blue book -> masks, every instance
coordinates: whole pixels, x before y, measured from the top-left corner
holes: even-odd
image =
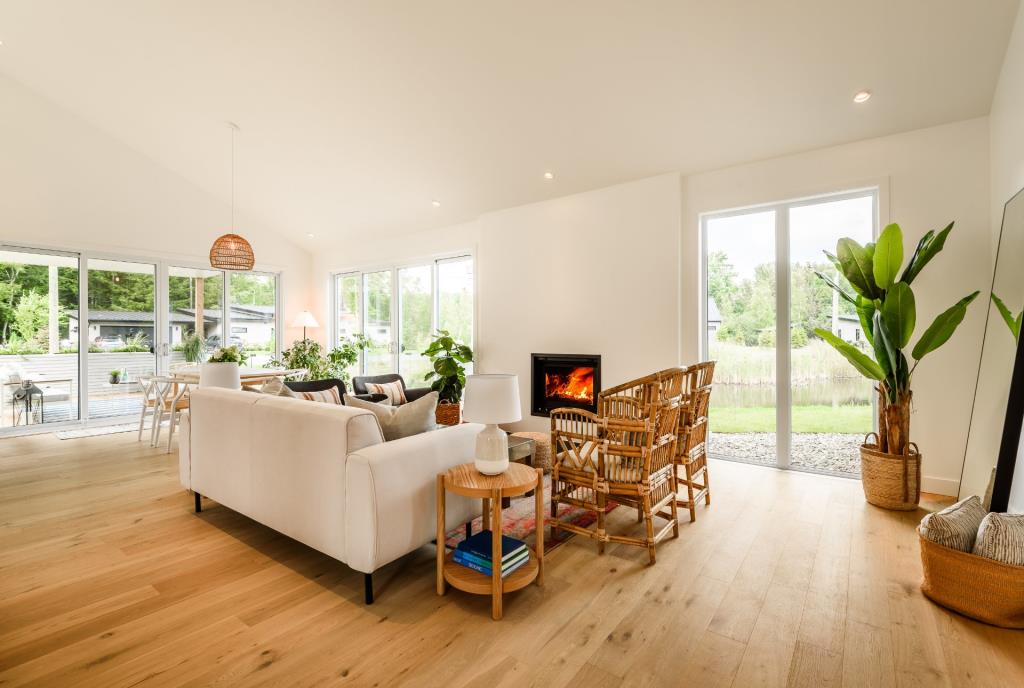
[[[485,529],[458,544],[457,550],[469,552],[490,562],[492,557],[492,534],[489,529]],[[521,552],[527,550],[526,544],[519,540],[502,534],[502,561],[507,562]]]
[[[491,569],[491,563],[489,559],[485,559],[469,552],[464,550],[456,550],[453,557],[457,561],[461,563],[465,561],[471,562],[485,568],[489,572]],[[528,557],[529,553],[527,550],[523,550],[514,557],[503,562],[502,566],[503,570],[519,562],[520,559]]]
[[[452,559],[460,565],[464,566],[487,576],[492,576],[492,571],[490,567],[481,565],[464,557],[463,553],[456,551]],[[524,565],[529,559],[528,555],[522,557],[515,562],[507,566],[502,572],[501,577],[506,577],[516,570]]]

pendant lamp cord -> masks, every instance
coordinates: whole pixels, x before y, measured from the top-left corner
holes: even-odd
[[[231,231],[234,232],[235,224],[234,226],[235,196],[235,132],[236,126],[232,124],[230,125],[231,131]]]

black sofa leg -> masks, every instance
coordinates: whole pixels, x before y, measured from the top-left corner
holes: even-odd
[[[365,604],[369,605],[373,604],[374,600],[373,583],[372,574],[368,573],[364,573],[364,594]]]
[[[202,509],[201,500],[201,496],[198,492],[194,492],[194,505],[195,513],[201,513]]]

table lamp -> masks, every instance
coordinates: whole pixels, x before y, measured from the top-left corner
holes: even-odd
[[[507,435],[497,424],[521,421],[521,410],[519,392],[518,376],[513,374],[481,374],[467,376],[463,417],[465,421],[483,423],[487,426],[478,434],[476,441],[475,462],[476,469],[485,475],[497,475],[506,471],[509,465]]]
[[[303,340],[307,340],[306,333],[306,328],[309,327],[316,328],[320,326],[310,311],[304,310],[296,315],[291,324],[292,327],[303,327]]]

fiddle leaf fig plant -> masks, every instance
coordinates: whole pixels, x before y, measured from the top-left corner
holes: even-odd
[[[899,224],[889,224],[876,241],[862,246],[851,238],[839,239],[836,254],[824,253],[849,283],[855,293],[848,292],[833,279],[817,271],[816,275],[856,309],[870,352],[866,352],[829,331],[819,328],[814,332],[839,352],[861,374],[878,383],[879,404],[878,408],[879,450],[893,454],[906,454],[909,449],[909,414],[912,397],[911,382],[913,374],[922,359],[947,342],[966,315],[967,308],[980,292],[975,291],[938,315],[919,337],[909,353],[912,363],[906,353],[917,324],[916,299],[911,285],[922,270],[942,249],[953,227],[952,222],[939,232],[929,231],[921,239],[905,267],[903,237]]]
[[[439,403],[460,403],[466,381],[464,364],[473,361],[473,353],[470,347],[455,340],[447,330],[438,330],[434,340],[422,354],[430,358],[434,370],[425,375],[424,381],[432,381],[431,389],[439,393]]]
[[[1024,309],[1015,316],[1006,304],[993,292],[991,295],[991,299],[1001,316],[1008,326],[1015,341],[1019,341],[1021,327],[1024,320]]]

